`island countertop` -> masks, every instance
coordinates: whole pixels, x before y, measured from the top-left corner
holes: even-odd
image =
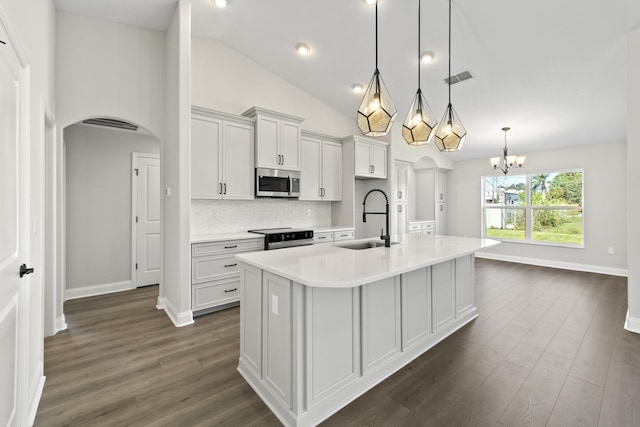
[[[432,236],[424,234],[410,233],[391,240],[400,242],[388,248],[382,247],[354,250],[340,247],[359,242],[380,239],[367,239],[331,244],[321,244],[268,251],[239,254],[235,257],[240,261],[304,285],[314,287],[345,288],[359,286],[463,256],[499,244],[496,240],[448,236]]]

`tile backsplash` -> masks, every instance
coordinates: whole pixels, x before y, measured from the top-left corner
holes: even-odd
[[[288,227],[298,228],[303,227],[322,227],[331,225],[331,203],[321,202],[280,199],[258,199],[249,201],[223,200],[191,200],[191,235],[243,232],[250,229]]]

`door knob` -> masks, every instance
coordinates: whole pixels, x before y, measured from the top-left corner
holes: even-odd
[[[20,266],[19,276],[22,278],[25,275],[30,274],[34,272],[34,268],[27,268],[25,263]]]

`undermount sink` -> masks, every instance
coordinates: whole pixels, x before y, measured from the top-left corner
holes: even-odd
[[[342,248],[356,250],[369,249],[371,248],[384,247],[384,241],[366,241],[364,242],[356,242],[358,243],[335,245]],[[399,242],[391,242],[391,245],[395,245]]]

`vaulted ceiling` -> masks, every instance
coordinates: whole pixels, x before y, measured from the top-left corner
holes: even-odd
[[[503,144],[502,126],[510,126],[509,141],[510,152],[519,154],[558,147],[596,143],[622,142],[626,141],[626,39],[629,31],[640,26],[640,2],[633,0],[541,0],[533,2],[506,0],[453,0],[452,73],[469,70],[474,78],[452,86],[452,103],[468,131],[466,143],[460,152],[449,154],[453,161],[499,155]],[[343,113],[354,118],[361,97],[350,90],[354,83],[367,84],[374,70],[374,8],[361,0],[228,0],[227,8],[217,8],[208,0],[192,0],[192,30],[195,35],[219,40]],[[379,0],[379,68],[398,109],[395,127],[401,126],[417,87],[417,0]],[[447,75],[448,0],[422,0],[421,49],[435,52],[435,61],[421,66],[422,89],[436,116],[440,118],[447,103],[447,86],[443,80]],[[176,0],[54,0],[59,10],[160,30],[165,29],[176,4]],[[310,44],[311,55],[301,58],[293,48],[298,41]]]

